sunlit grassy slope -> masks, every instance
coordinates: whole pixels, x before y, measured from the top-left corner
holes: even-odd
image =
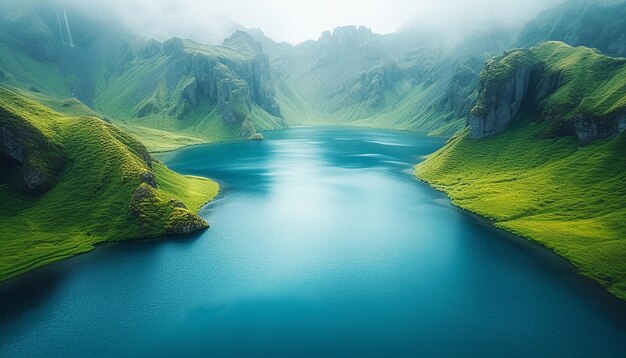
[[[23,165],[36,165],[45,176],[48,172],[55,178],[50,190],[42,194],[19,190],[19,168],[2,169],[0,180],[0,281],[39,266],[90,250],[99,242],[152,237],[184,231],[182,227],[188,224],[203,226],[201,219],[194,214],[217,194],[219,185],[207,179],[179,175],[158,162],[152,161],[143,145],[114,126],[94,117],[72,117],[60,114],[0,86],[0,130],[11,132],[27,154]],[[145,183],[152,181],[141,178],[150,178],[153,173],[156,180],[157,188]],[[41,148],[50,148],[47,153],[37,150]]]
[[[626,65],[624,59],[612,59],[585,48],[573,48],[560,43],[548,43],[531,50],[535,60],[544,64],[547,71],[559,71],[565,80],[562,85],[536,108],[526,108],[528,112],[550,114],[546,119],[538,120],[537,115],[528,115],[520,119],[510,128],[497,136],[481,140],[471,140],[467,132],[458,136],[416,168],[416,175],[449,195],[456,205],[491,219],[499,227],[543,244],[569,260],[585,274],[604,284],[616,296],[626,299],[626,169],[626,132],[608,140],[598,140],[583,148],[575,137],[545,136],[557,125],[573,120],[577,112],[583,111],[602,118],[623,110],[626,103]]]

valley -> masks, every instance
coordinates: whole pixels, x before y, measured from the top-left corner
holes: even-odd
[[[397,356],[513,355],[620,356],[623,346],[626,289],[626,2],[622,0],[568,0],[546,4],[523,21],[490,21],[470,11],[456,23],[411,21],[385,33],[363,25],[340,25],[296,44],[223,18],[188,37],[179,34],[193,25],[173,20],[186,9],[167,10],[173,19],[158,26],[178,31],[148,32],[150,17],[167,6],[139,4],[128,16],[114,17],[116,6],[61,0],[0,0],[0,289],[0,339],[0,356],[43,356],[52,346],[59,357],[65,349],[62,337],[80,329],[83,319],[60,321],[60,317],[94,317],[73,355],[97,355],[96,346],[107,347],[103,355],[175,354],[184,341],[187,353],[227,355],[299,355],[308,344],[313,355],[383,355],[390,346]],[[286,334],[297,330],[298,321],[305,325],[297,340],[279,348],[267,342],[287,341]],[[145,347],[133,346],[127,335],[144,339]],[[129,25],[135,16],[146,21],[145,28]],[[248,345],[232,346],[243,331]],[[119,306],[111,305],[116,295],[129,300]],[[102,316],[95,307],[107,307],[112,316]],[[177,337],[177,328],[197,335]],[[13,304],[7,297],[18,297],[25,303]],[[77,308],[83,298],[93,306]],[[100,291],[102,301],[86,294]],[[312,339],[337,349],[320,348]],[[202,41],[223,32],[218,41]],[[99,326],[111,330],[98,337]],[[103,293],[100,281],[112,290]],[[461,345],[446,344],[457,338]]]

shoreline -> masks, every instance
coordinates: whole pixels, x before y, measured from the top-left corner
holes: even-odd
[[[477,213],[458,204],[449,194],[446,190],[441,187],[437,187],[426,180],[417,175],[415,169],[419,163],[413,167],[414,169],[413,175],[416,180],[426,184],[431,188],[446,195],[450,203],[454,206],[492,228],[500,231],[514,237],[542,248],[551,254],[562,260],[569,265],[572,270],[580,277],[600,288],[606,293],[620,302],[625,303],[626,305],[626,296],[622,297],[609,289],[611,288],[598,279],[584,272],[581,267],[572,261],[568,256],[560,254],[553,248],[541,241],[498,226],[496,221],[486,216]]]

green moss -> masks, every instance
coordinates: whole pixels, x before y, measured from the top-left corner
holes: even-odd
[[[580,149],[575,138],[538,139],[539,134],[545,129],[543,125],[524,122],[496,137],[479,141],[470,140],[465,132],[415,168],[417,177],[446,192],[456,205],[493,220],[496,226],[545,245],[572,262],[585,274],[604,284],[616,296],[626,299],[626,190],[626,133],[610,141],[599,141]]]
[[[218,187],[216,183],[207,179],[183,176],[173,172],[151,158],[143,144],[114,126],[99,119],[91,117],[73,117],[62,115],[6,89],[0,88],[0,107],[23,125],[35,127],[47,142],[59,147],[65,166],[48,192],[37,195],[25,195],[15,190],[9,182],[0,184],[0,251],[0,281],[39,266],[90,250],[100,242],[160,236],[165,234],[173,212],[187,211],[186,217],[191,217],[207,202],[217,195]],[[135,201],[138,188],[145,188],[149,197]],[[154,189],[147,182],[151,176],[145,173],[153,173],[157,185]],[[48,158],[42,155],[40,163],[46,165]],[[0,117],[0,126],[6,123],[5,117]],[[190,209],[180,208],[179,201]],[[40,154],[40,149],[32,152]]]

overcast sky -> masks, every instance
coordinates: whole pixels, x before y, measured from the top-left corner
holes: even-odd
[[[429,22],[440,25],[497,20],[506,23],[518,24],[533,17],[541,10],[562,1],[558,0],[348,0],[323,0],[301,1],[277,0],[224,0],[220,1],[184,0],[88,0],[113,9],[115,15],[146,35],[160,39],[176,36],[193,38],[197,40],[215,42],[222,38],[231,28],[228,24],[228,20],[250,28],[260,28],[274,40],[298,43],[308,39],[317,39],[322,32],[340,25],[365,25],[380,33],[390,33],[409,22]],[[86,0],[75,0],[84,5]]]

